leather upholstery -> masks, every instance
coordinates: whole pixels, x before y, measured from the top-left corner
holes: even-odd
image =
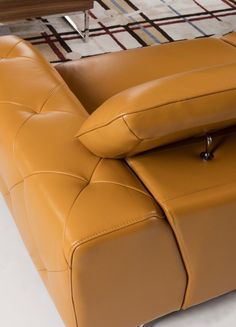
[[[168,220],[174,231],[187,269],[188,277],[188,285],[184,304],[184,308],[194,305],[236,289],[236,262],[235,257],[236,239],[235,235],[236,225],[235,215],[236,207],[235,197],[236,191],[236,176],[235,165],[236,159],[235,150],[236,135],[235,132],[213,138],[213,152],[214,158],[207,162],[203,161],[199,154],[205,150],[205,140],[187,142],[180,145],[171,146],[128,159],[129,164],[153,195],[164,211]]]
[[[173,45],[154,47],[85,59],[72,64],[58,67],[58,71],[75,72],[69,68],[75,65],[83,72],[83,67],[95,67],[100,58],[101,65],[93,70],[94,80],[89,87],[89,77],[78,85],[78,94],[82,92],[81,102],[71,91],[59,74],[26,42],[12,36],[0,37],[0,188],[11,210],[22,236],[36,266],[68,327],[135,327],[163,315],[206,300],[235,288],[236,261],[233,253],[235,246],[234,191],[235,167],[235,134],[228,134],[224,142],[220,139],[214,160],[203,163],[198,154],[203,148],[202,140],[180,143],[134,156],[125,160],[100,158],[89,151],[74,135],[89,116],[83,105],[90,86],[87,109],[108,98],[126,86],[131,87],[155,78],[176,73],[213,66],[231,64],[236,58],[235,48],[229,42],[214,39],[180,42]],[[126,79],[128,66],[132,55],[137,63],[143,57],[162,62],[161,73],[151,67],[136,69],[135,76]],[[164,67],[169,55],[176,50],[177,55],[191,53],[191,49],[199,52],[199,58],[189,58],[183,63],[174,62],[171,68]],[[100,77],[106,74],[109,66],[114,77],[113,83],[95,86]],[[71,84],[75,83],[75,77],[71,76]]]
[[[112,97],[91,114],[81,126],[77,136],[82,143],[91,151],[100,157],[121,157],[133,155],[156,147],[181,140],[190,137],[202,135],[214,130],[234,125],[236,121],[235,101],[236,95],[236,61],[233,63],[192,71],[154,80],[126,90]]]
[[[26,245],[66,324],[70,327],[110,326],[113,319],[113,327],[132,327],[164,314],[181,308],[186,285],[186,272],[173,233],[160,208],[137,178],[124,162],[113,160],[103,160],[90,153],[74,136],[80,124],[89,116],[80,103],[70,91],[56,71],[28,44],[15,37],[2,37],[0,41],[0,78],[3,86],[0,93],[0,165],[1,189],[12,205],[12,212]],[[147,305],[146,298],[151,299],[152,305]],[[123,265],[122,260],[133,264]],[[174,272],[177,281],[171,277]],[[140,291],[144,296],[137,296]],[[164,302],[165,294],[169,294]]]
[[[222,39],[224,41],[227,43],[229,43],[231,45],[236,46],[236,32],[231,32],[233,33],[230,33],[226,35],[223,36]]]
[[[186,41],[182,41],[153,46],[146,48],[135,49],[96,56],[69,62],[57,65],[56,68],[73,92],[81,102],[89,113],[91,113],[111,97],[122,91],[146,82],[180,73],[187,72],[197,69],[201,69],[234,62],[236,49],[225,40],[230,38],[232,43],[236,38],[234,33],[224,37],[224,40],[212,38],[204,38]]]

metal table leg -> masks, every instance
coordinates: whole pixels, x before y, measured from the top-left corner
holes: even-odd
[[[68,15],[64,16],[64,18],[69,24],[82,38],[85,42],[88,42],[89,40],[89,11],[87,10],[85,11],[84,12],[84,29],[85,30],[81,31],[76,24]]]

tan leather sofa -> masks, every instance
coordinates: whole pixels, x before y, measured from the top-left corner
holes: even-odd
[[[67,327],[135,327],[174,311],[187,308],[236,289],[236,169],[236,133],[236,32],[221,39],[199,39],[99,56],[59,65],[55,69],[30,45],[14,36],[0,37],[0,187],[32,258]]]

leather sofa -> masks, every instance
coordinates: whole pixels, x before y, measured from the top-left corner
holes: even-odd
[[[14,36],[0,37],[0,189],[10,209],[34,263],[67,326],[72,327],[135,327],[174,311],[185,309],[236,289],[236,172],[235,168],[236,160],[236,32],[219,39],[206,38],[138,49],[93,57],[52,67],[30,44]]]

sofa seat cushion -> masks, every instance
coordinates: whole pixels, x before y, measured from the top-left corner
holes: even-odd
[[[207,67],[229,63],[235,60],[236,54],[236,48],[220,39],[210,38],[204,38],[188,41],[182,41],[178,42],[119,52],[91,57],[57,65],[56,68],[74,93],[80,100],[88,112],[92,112],[106,100],[118,93],[131,87],[159,78],[179,73]],[[235,38],[235,34],[231,39]]]
[[[236,258],[235,254],[236,242],[235,232],[236,228],[235,214],[236,210],[236,172],[235,168],[236,156],[235,148],[236,140],[235,130],[230,133],[219,135],[213,139],[213,152],[214,158],[210,161],[203,161],[199,154],[205,150],[205,140],[201,139],[176,145],[166,147],[138,155],[127,160],[130,166],[140,178],[158,202],[164,211],[175,233],[188,273],[188,284],[184,306],[186,308],[236,289]]]

